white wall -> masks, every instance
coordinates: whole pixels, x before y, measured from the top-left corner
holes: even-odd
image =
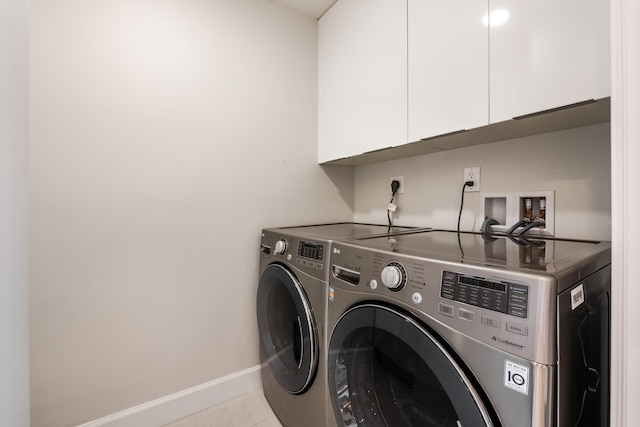
[[[606,123],[433,154],[355,167],[355,220],[360,221],[386,222],[386,207],[390,200],[389,177],[405,176],[405,193],[397,196],[395,202],[398,206],[394,219],[394,224],[426,226],[449,229],[456,229],[460,203],[464,167],[481,166],[481,192],[466,192],[460,230],[479,231],[483,218],[481,193],[509,193],[525,191],[555,191],[555,235],[559,237],[611,240],[611,178],[610,155],[610,125]]]
[[[611,0],[612,32],[612,214],[613,218],[612,267],[612,427],[637,426],[640,416],[640,367],[638,363],[640,358],[640,313],[638,306],[640,299],[637,265],[640,258],[640,230],[637,226],[637,214],[640,209],[640,200],[636,184],[640,179],[640,123],[637,119],[640,114],[640,29],[637,24],[640,19],[640,3],[634,0]]]
[[[353,219],[352,170],[340,168],[322,168],[316,165],[316,63],[317,21],[264,0],[32,0],[30,125],[31,281],[31,359],[32,427],[72,425],[95,419],[258,364],[255,312],[259,236],[261,227]]]
[[[28,314],[27,189],[28,96],[28,0],[8,0],[0,3],[0,88],[0,426],[29,427],[29,381]]]

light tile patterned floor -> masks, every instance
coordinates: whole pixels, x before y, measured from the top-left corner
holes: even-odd
[[[271,409],[264,396],[262,390],[258,390],[246,394],[185,418],[169,424],[165,427],[277,427],[282,427],[282,426]]]

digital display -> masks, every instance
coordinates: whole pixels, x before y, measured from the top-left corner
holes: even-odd
[[[482,279],[475,278],[466,276],[459,276],[458,281],[461,284],[469,285],[497,291],[505,293],[507,289],[506,284],[502,283],[489,281]]]
[[[298,247],[298,256],[299,256],[315,260],[322,261],[324,253],[324,245],[320,244],[305,242],[300,240]]]

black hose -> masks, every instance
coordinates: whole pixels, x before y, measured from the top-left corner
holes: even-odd
[[[466,181],[463,185],[462,189],[461,200],[460,208],[457,225],[457,232],[458,242],[461,254],[461,257],[464,258],[464,253],[461,241],[460,232],[460,225],[463,208],[464,201],[465,191],[464,191],[467,186],[471,186],[473,185],[473,181]]]
[[[512,234],[517,228],[522,226],[528,222],[524,219],[522,219],[516,223],[505,232],[508,234]]]
[[[499,223],[498,221],[492,218],[486,217],[482,224],[481,229],[482,234],[489,234],[490,232],[490,227],[493,225],[498,225]]]
[[[487,217],[486,216],[481,227],[481,235],[485,243],[490,243],[498,239],[494,237],[490,237],[491,230],[492,229],[490,229],[492,225],[498,225],[499,223],[495,219]]]
[[[532,221],[527,225],[518,233],[515,234],[522,235],[526,233],[526,232],[535,227],[537,227],[543,225],[543,223],[538,221]]]

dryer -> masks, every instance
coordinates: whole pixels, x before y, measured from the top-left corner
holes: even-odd
[[[608,426],[609,411],[609,331],[610,243],[483,235],[442,231],[430,231],[408,235],[336,242],[332,249],[327,322],[329,332],[327,370],[331,408],[338,426],[447,426],[458,427],[501,426],[505,427]]]
[[[257,294],[257,316],[262,378],[264,395],[284,427],[300,426],[323,427],[335,425],[328,403],[326,372],[326,311],[329,271],[329,256],[333,239],[381,235],[389,236],[412,230],[412,227],[389,227],[382,225],[355,223],[334,223],[306,226],[264,229],[261,236],[260,255],[260,273]]]

